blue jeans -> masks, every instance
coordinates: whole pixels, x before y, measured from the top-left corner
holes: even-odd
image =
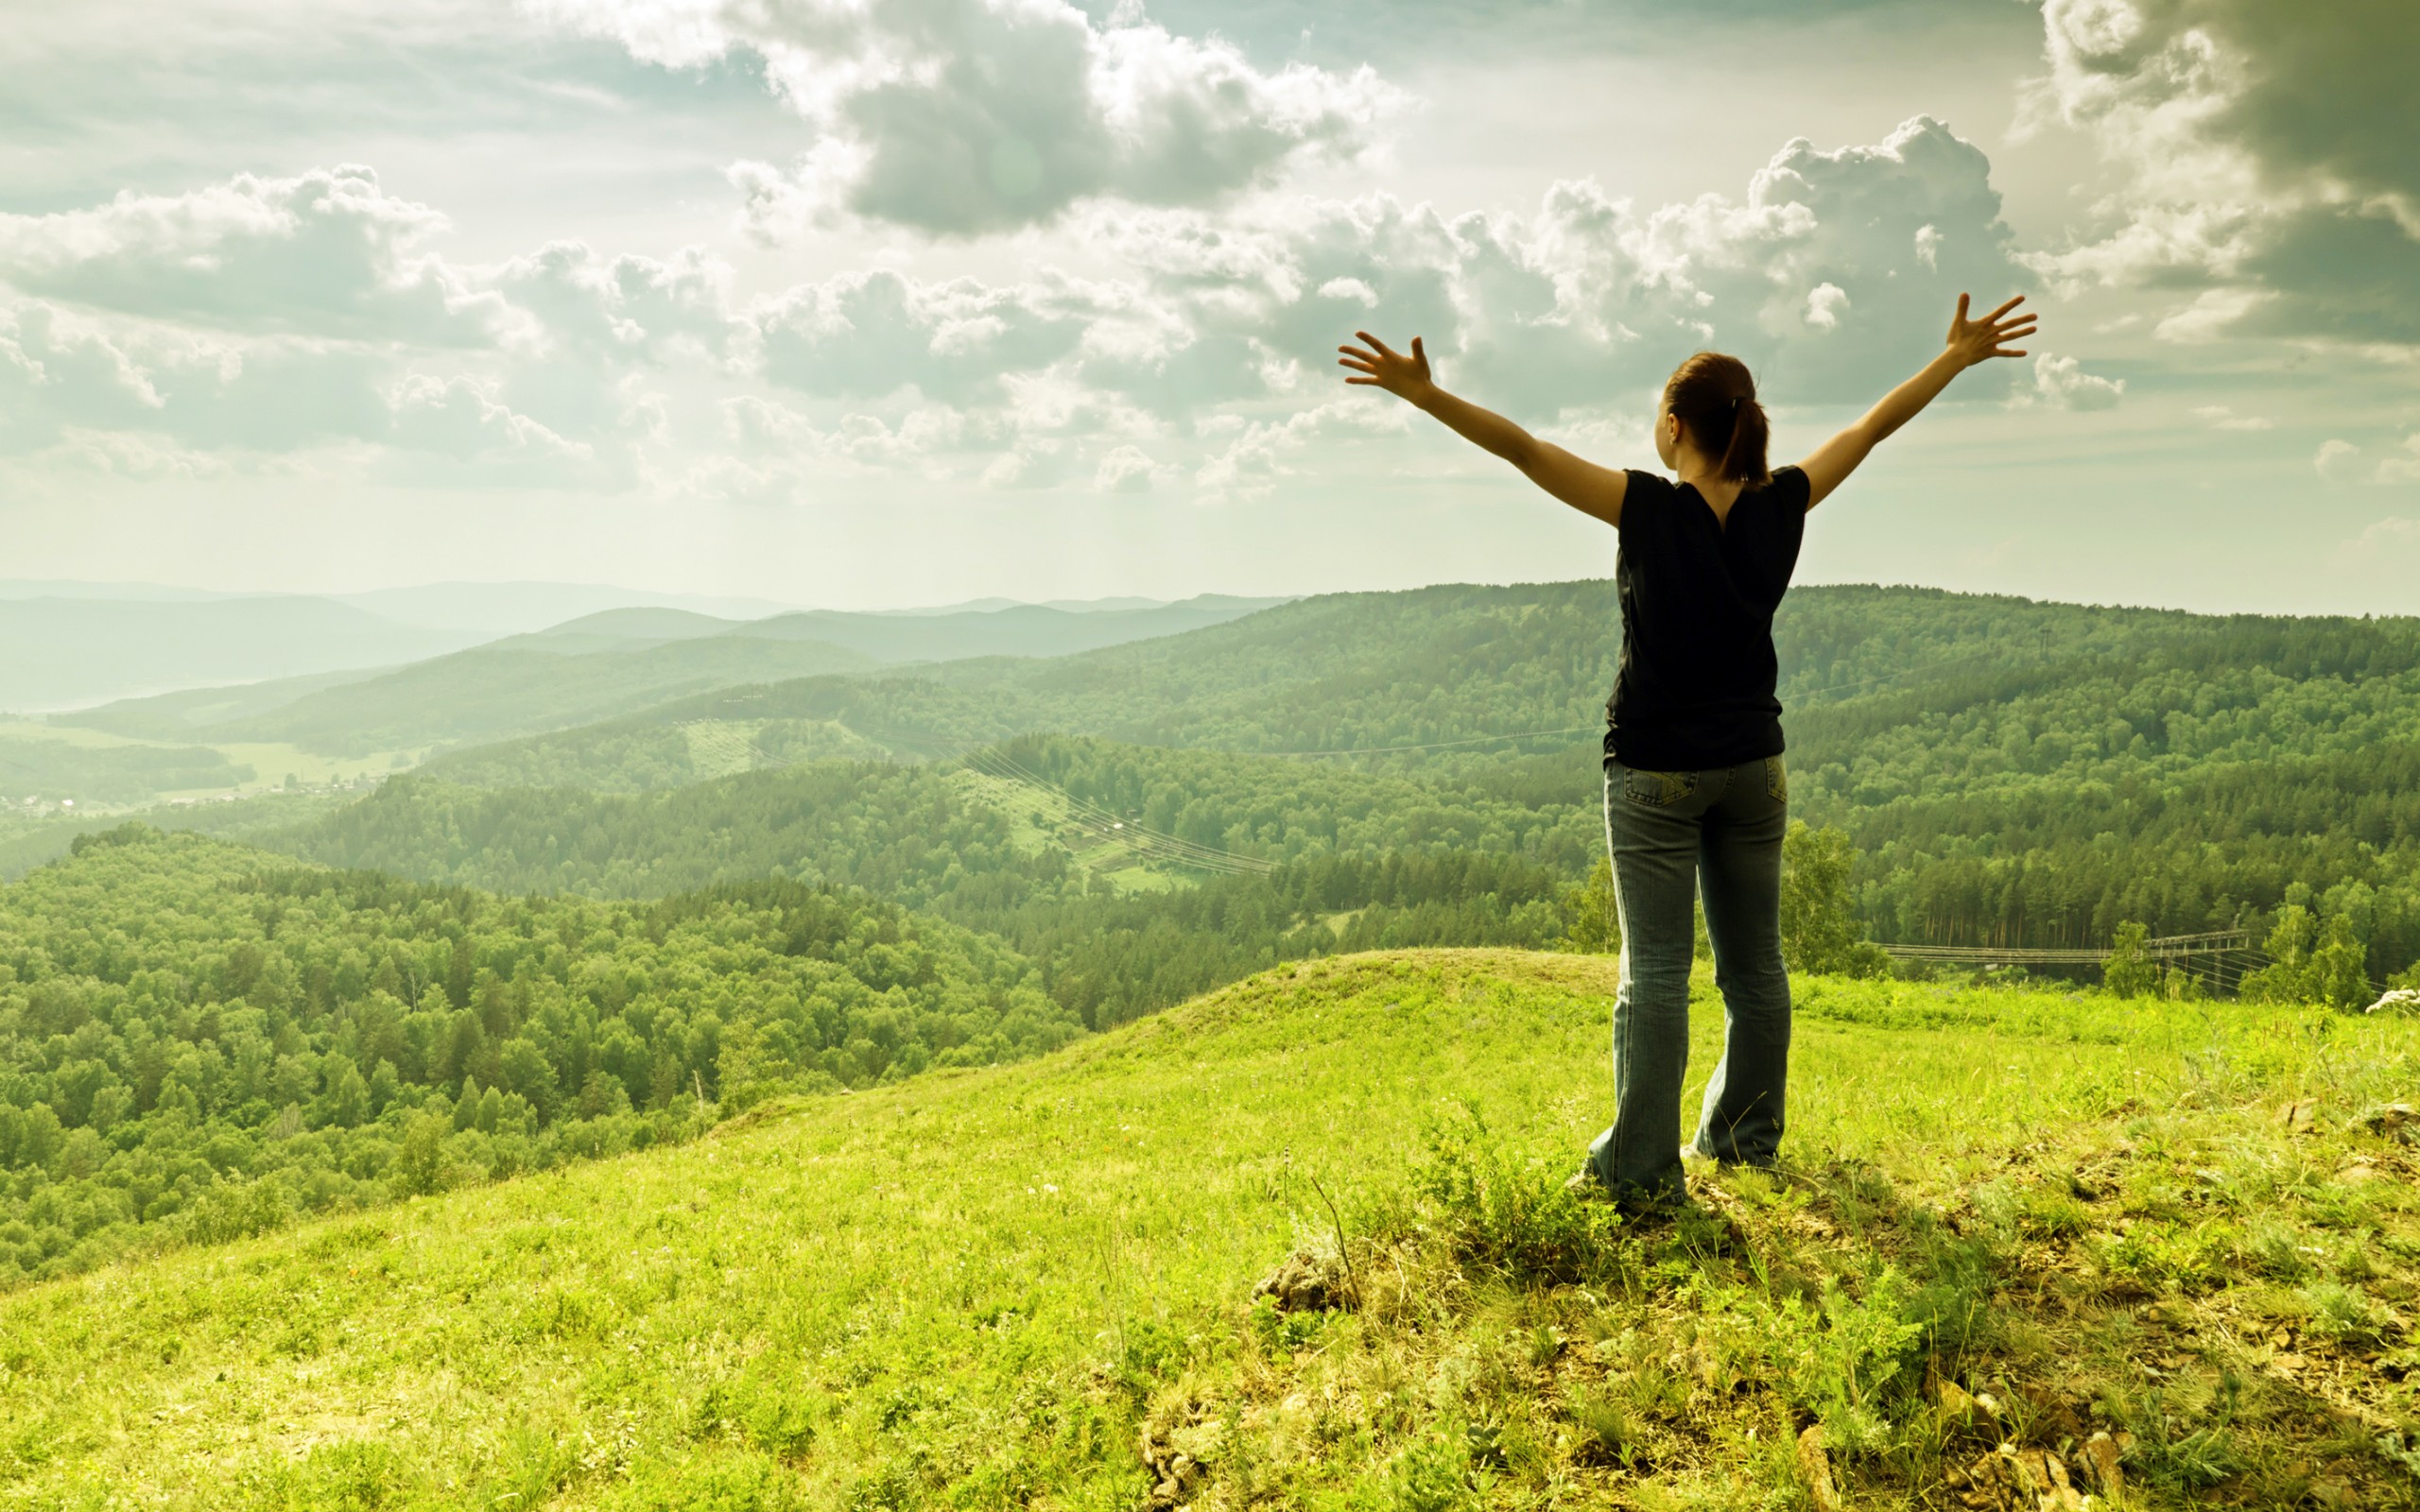
[[[1726,1016],[1725,1050],[1707,1088],[1692,1148],[1701,1155],[1755,1166],[1772,1163],[1782,1136],[1791,1008],[1779,936],[1780,872],[1787,812],[1786,772],[1778,756],[1722,770],[1651,773],[1605,761],[1605,817],[1622,938],[1612,1049],[1616,1105],[1614,1124],[1589,1146],[1589,1167],[1614,1193],[1652,1196],[1679,1193],[1683,1183],[1678,1142],[1682,1091],[1688,1056],[1688,987],[1693,955],[1693,901],[1702,896]]]

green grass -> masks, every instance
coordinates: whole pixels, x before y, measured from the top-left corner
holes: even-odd
[[[1635,1228],[1559,1188],[1606,1108],[1608,960],[1501,952],[1414,952],[1288,967],[1038,1061],[756,1111],[700,1143],[442,1195],[0,1297],[0,1506],[460,1507],[1803,1507],[1795,1435],[1820,1422],[1853,1506],[1958,1506],[1962,1475],[1998,1440],[2068,1453],[2096,1428],[2125,1435],[2128,1507],[2292,1503],[2315,1486],[2371,1506],[2412,1505],[2415,1422],[2405,1313],[2420,1297],[2410,1150],[2361,1123],[2375,1105],[2411,1093],[2420,1025],[2272,1009],[1827,981],[1803,982],[1788,1165],[1701,1180],[1702,1211]],[[1332,1310],[1281,1311],[1253,1285],[1295,1252],[1324,1277]],[[1970,1432],[1943,1420],[1937,1379],[1992,1396],[2001,1417]],[[1710,1070],[1720,1015],[1701,1005],[1694,1072]]]

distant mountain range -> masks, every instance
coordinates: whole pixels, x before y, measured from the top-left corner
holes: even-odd
[[[349,757],[501,739],[614,717],[673,698],[737,686],[901,665],[996,657],[1042,660],[1223,625],[1287,600],[1206,595],[1174,604],[1084,610],[1033,606],[909,614],[803,611],[741,622],[667,607],[620,607],[400,666],[267,680],[233,687],[190,688],[53,716],[52,721],[139,739],[184,742],[286,742],[319,753]],[[214,610],[226,605],[177,606]]]
[[[744,681],[980,655],[1052,656],[1214,625],[1285,600],[1204,596],[1171,605],[1134,597],[1030,605],[993,599],[955,608],[855,612],[805,610],[766,600],[656,593],[581,583],[448,583],[336,595],[240,594],[153,584],[0,579],[0,712],[44,713],[164,696],[167,702],[140,712],[113,711],[98,727],[185,740],[203,728],[254,718],[338,685],[395,675],[419,687],[431,678],[410,665],[487,645],[540,656],[522,662],[535,683],[557,682],[562,656],[635,655],[659,646],[725,637],[754,644],[655,657],[620,698],[565,705],[563,687],[543,689],[544,708],[582,718],[604,717],[641,701]],[[551,728],[549,717],[493,729],[467,713],[434,740]],[[510,699],[511,677],[489,678],[506,657],[475,662],[473,681]],[[583,667],[572,682],[614,682],[600,668]]]

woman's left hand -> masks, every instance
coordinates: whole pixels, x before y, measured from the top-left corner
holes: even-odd
[[[1409,356],[1394,352],[1367,332],[1357,332],[1357,336],[1367,347],[1340,346],[1340,365],[1363,375],[1346,378],[1349,385],[1376,386],[1417,405],[1435,390],[1421,337],[1413,337]]]

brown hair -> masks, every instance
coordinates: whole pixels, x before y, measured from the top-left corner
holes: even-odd
[[[1755,396],[1754,381],[1747,366],[1735,356],[1701,351],[1682,363],[1668,381],[1663,392],[1664,405],[1680,421],[1692,444],[1706,456],[1719,458],[1721,477],[1755,486],[1770,481],[1767,457],[1770,430],[1768,419]]]

